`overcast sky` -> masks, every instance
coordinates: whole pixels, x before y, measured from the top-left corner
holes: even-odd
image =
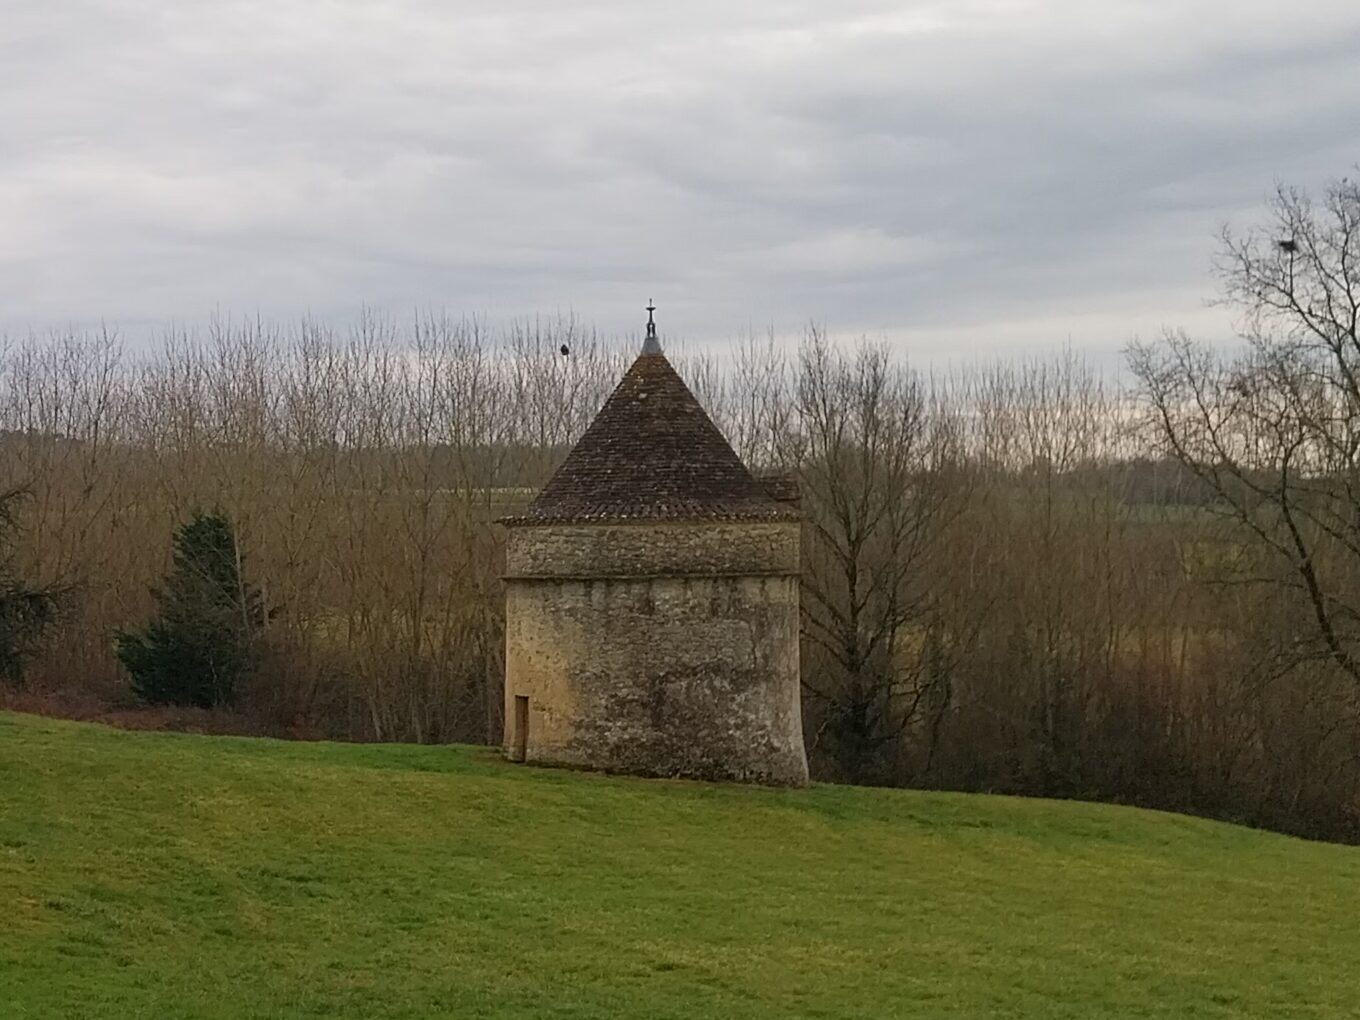
[[[131,336],[225,312],[349,320],[363,303],[402,317],[415,308],[503,317],[572,311],[611,333],[637,329],[647,298],[656,298],[663,329],[696,345],[816,319],[838,333],[891,337],[926,358],[958,358],[1072,346],[1103,356],[1168,324],[1218,339],[1230,331],[1207,268],[1219,223],[1255,219],[1275,179],[1315,187],[1360,161],[1360,6],[1355,0],[994,2],[527,0],[463,3],[441,0],[0,0],[0,330],[11,334],[107,320]]]

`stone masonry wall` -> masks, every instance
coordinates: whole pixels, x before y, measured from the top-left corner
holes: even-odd
[[[799,525],[788,522],[707,522],[689,523],[537,526],[512,528],[507,541],[507,577],[610,577],[673,576],[687,574],[737,574],[754,576],[799,573]]]
[[[797,524],[708,524],[512,528],[507,580],[506,745],[513,754],[519,739],[514,727],[516,696],[529,698],[524,760],[642,774],[800,785],[807,781],[799,694]]]

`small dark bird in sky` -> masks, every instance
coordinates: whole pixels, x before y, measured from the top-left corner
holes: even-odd
[[[1298,248],[1297,242],[1292,239],[1284,239],[1276,241],[1277,247],[1283,252],[1291,254],[1297,252]]]
[[[560,352],[562,356],[568,356],[570,353],[569,347],[564,343],[560,348]]]

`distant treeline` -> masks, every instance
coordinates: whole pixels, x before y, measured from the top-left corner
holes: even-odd
[[[1298,654],[1297,633],[1309,617],[1284,573],[1273,583],[1238,583],[1260,545],[1203,473],[1169,455],[1134,393],[1108,386],[1072,354],[928,379],[878,344],[835,345],[813,331],[795,348],[752,339],[722,359],[673,358],[743,457],[757,470],[793,470],[800,478],[805,516],[804,697],[807,737],[817,775],[837,780],[1102,799],[1210,814],[1334,839],[1360,836],[1355,800],[1360,764],[1354,683],[1322,655]],[[148,723],[114,654],[114,635],[145,624],[170,563],[171,537],[198,510],[219,511],[235,525],[243,574],[265,604],[259,659],[231,703],[214,712],[165,717],[173,723],[285,735],[365,740],[497,742],[500,732],[503,619],[501,534],[493,519],[523,503],[547,477],[598,408],[632,357],[569,320],[492,331],[473,321],[432,320],[404,330],[370,317],[341,335],[319,327],[220,326],[201,338],[171,337],[153,354],[132,354],[109,336],[63,336],[10,343],[0,358],[0,472],[29,495],[18,507],[17,574],[71,591],[65,610],[6,695],[9,705]]]

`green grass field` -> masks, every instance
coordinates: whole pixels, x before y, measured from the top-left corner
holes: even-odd
[[[484,749],[297,743],[140,733],[0,713],[0,1018],[357,1017],[857,1017],[1360,1017],[1360,850],[1305,842],[1190,818],[1089,804],[832,787],[785,791],[634,780],[509,766]]]

